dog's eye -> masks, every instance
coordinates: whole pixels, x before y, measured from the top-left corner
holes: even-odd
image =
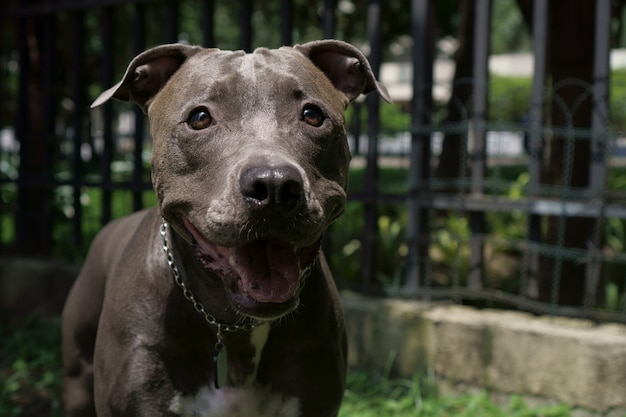
[[[310,125],[316,127],[318,127],[322,125],[325,119],[323,114],[320,109],[314,106],[306,106],[302,112],[302,118],[301,120]]]
[[[205,109],[195,109],[191,114],[187,122],[190,127],[195,130],[199,130],[207,128],[211,125],[213,120],[209,112]]]

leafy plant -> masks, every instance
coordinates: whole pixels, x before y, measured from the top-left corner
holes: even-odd
[[[439,273],[435,272],[436,281],[440,284],[446,285],[450,284],[449,280],[451,276],[457,280],[464,281],[467,277],[469,266],[469,244],[470,232],[467,218],[456,213],[453,213],[445,217],[437,219],[436,226],[433,236],[433,242],[430,249],[431,258],[435,266],[439,266]]]
[[[408,247],[405,241],[405,232],[407,221],[407,214],[405,209],[397,213],[381,215],[378,219],[378,229],[379,235],[377,251],[378,255],[377,260],[378,261],[376,275],[377,281],[386,286],[393,285],[401,285],[404,272],[404,268],[406,263],[405,259],[408,253]]]
[[[527,232],[526,213],[521,210],[514,210],[505,213],[489,212],[485,213],[490,232],[493,237],[493,245],[499,250],[511,250],[511,243],[525,238]],[[507,198],[514,201],[522,198],[525,194],[525,189],[529,181],[530,175],[526,172],[522,172],[515,181],[511,183],[506,195]]]
[[[501,122],[518,123],[524,121],[528,112],[532,89],[532,79],[527,77],[510,77],[500,76],[492,74],[490,77],[489,96],[489,116],[491,120]]]
[[[433,381],[426,377],[416,377],[412,379],[396,379],[365,372],[356,372],[348,375],[347,388],[339,417],[349,417],[457,417],[571,417],[570,407],[566,405],[557,405],[529,407],[523,398],[519,396],[511,396],[507,405],[501,406],[496,404],[490,397],[488,392],[483,391],[475,394],[456,396],[441,396],[437,394]]]
[[[59,320],[30,319],[22,327],[16,330],[0,324],[0,338],[3,342],[0,346],[0,410],[0,416],[12,417],[37,415],[54,417],[63,415],[61,408],[61,380],[60,325]]]

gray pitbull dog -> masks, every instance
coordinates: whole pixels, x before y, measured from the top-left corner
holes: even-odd
[[[319,247],[323,231],[344,211],[349,161],[344,112],[349,102],[362,93],[376,91],[388,101],[386,89],[376,81],[365,57],[352,45],[328,39],[274,50],[260,48],[250,54],[174,44],[149,49],[132,60],[121,82],[99,96],[94,107],[112,98],[135,101],[148,115],[153,139],[152,178],[159,206],[110,223],[96,236],[81,272],[68,297],[63,314],[64,401],[68,416],[237,416],[324,417],[337,415],[344,389],[346,361],[346,339],[337,290]]]

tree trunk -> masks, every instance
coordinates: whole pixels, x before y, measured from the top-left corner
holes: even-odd
[[[21,255],[34,256],[44,256],[49,254],[50,238],[51,194],[46,184],[50,175],[47,157],[49,150],[48,139],[53,132],[47,131],[43,106],[47,99],[44,95],[43,68],[43,49],[44,33],[41,22],[37,17],[23,19],[22,24],[25,44],[21,49],[20,65],[27,67],[27,71],[21,70],[26,79],[20,81],[22,91],[19,105],[17,134],[20,144],[20,155],[17,224],[17,250]]]
[[[542,184],[566,189],[586,187],[589,183],[590,141],[586,138],[568,137],[567,129],[590,129],[591,123],[592,104],[590,95],[585,97],[592,82],[593,70],[595,1],[583,0],[554,0],[550,2],[549,33],[549,48],[550,52],[549,77],[552,81],[553,97],[551,104],[551,123],[556,134],[545,148],[548,153],[544,159],[546,163],[542,166],[541,179]],[[585,285],[585,265],[576,261],[560,260],[555,256],[545,256],[540,258],[539,281],[540,298],[547,301],[554,301],[564,305],[580,305],[583,300]],[[585,218],[569,218],[563,222],[557,217],[547,217],[546,244],[575,248],[584,248],[593,228],[593,219]],[[572,79],[581,80],[583,85],[566,82]],[[558,286],[554,283],[558,278],[561,282]],[[561,101],[566,104],[565,110],[561,105]]]
[[[456,63],[451,96],[446,106],[446,116],[443,126],[449,126],[458,123],[467,122],[468,115],[466,112],[468,103],[471,98],[473,91],[471,80],[473,73],[475,1],[476,0],[467,0],[459,3],[459,15],[460,21],[457,38],[459,45],[455,55],[455,63]],[[444,191],[458,192],[458,185],[452,185],[452,181],[457,180],[461,174],[461,160],[462,150],[465,145],[465,133],[446,133],[442,143],[442,149],[434,176],[438,180],[445,180]]]

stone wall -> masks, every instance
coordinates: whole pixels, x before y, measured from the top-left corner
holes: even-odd
[[[440,388],[458,387],[487,389],[497,395],[514,393],[549,402],[562,402],[587,411],[586,415],[626,416],[626,326],[611,324],[599,325],[583,320],[533,316],[525,313],[489,310],[479,310],[462,306],[410,301],[372,299],[344,293],[343,299],[350,345],[349,358],[350,365],[357,368],[382,369],[393,359],[392,369],[398,376],[413,377],[419,374],[432,375]]]
[[[24,258],[0,258],[0,319],[18,323],[29,316],[40,315],[60,315],[67,294],[79,270],[76,266],[36,259]]]

